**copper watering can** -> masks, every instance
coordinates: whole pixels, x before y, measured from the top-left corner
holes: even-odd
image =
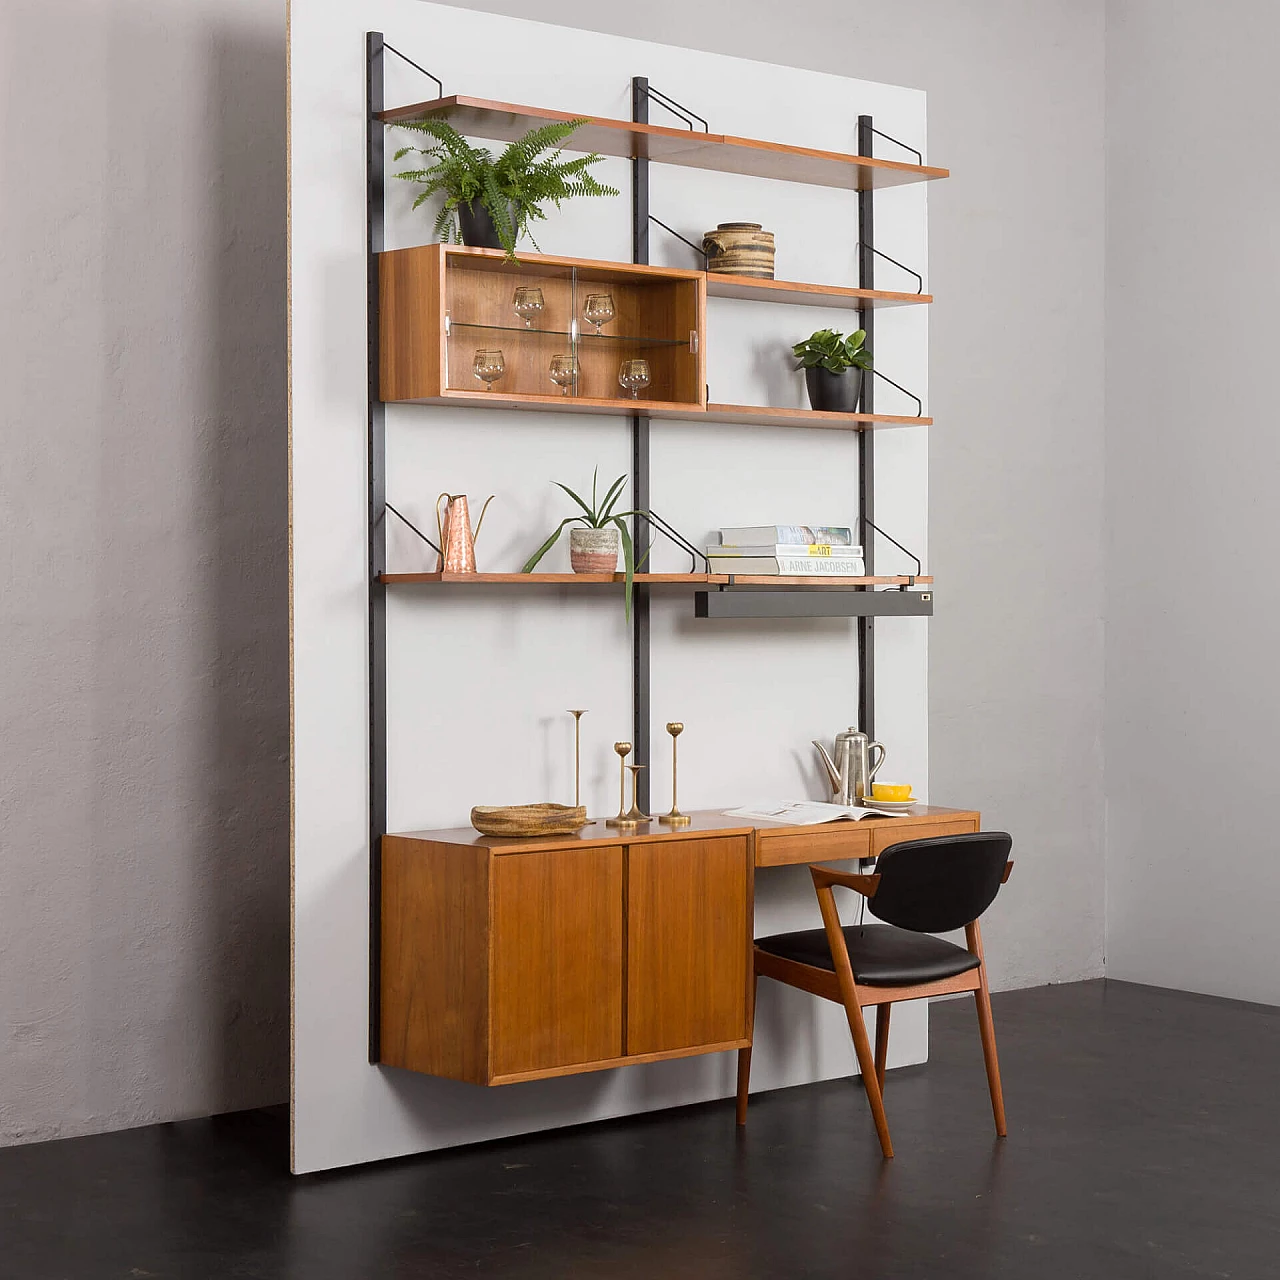
[[[485,501],[473,532],[470,523],[467,495],[451,495],[445,492],[437,497],[436,509],[440,551],[439,571],[447,573],[477,573],[474,545],[489,504],[495,495],[491,495]],[[442,513],[440,505],[443,500],[446,504]]]

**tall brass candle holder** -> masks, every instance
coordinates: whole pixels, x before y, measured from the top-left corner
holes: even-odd
[[[672,808],[670,812],[659,817],[661,823],[675,827],[681,827],[690,825],[692,818],[679,812],[677,800],[677,740],[684,727],[683,722],[668,722],[665,727],[672,739]]]
[[[620,762],[620,808],[617,816],[606,820],[606,827],[629,829],[633,829],[639,824],[636,820],[630,817],[625,808],[625,788],[626,770],[625,759],[632,749],[632,743],[619,741],[614,743],[614,750],[618,754]]]
[[[646,814],[638,807],[637,798],[637,783],[638,773],[647,766],[641,764],[633,764],[624,766],[632,773],[632,803],[631,808],[625,816],[630,823],[635,824],[650,821],[650,815]]]
[[[581,805],[580,796],[580,722],[582,715],[586,714],[586,709],[571,709],[567,712],[575,718],[575,788],[574,804],[577,808]]]

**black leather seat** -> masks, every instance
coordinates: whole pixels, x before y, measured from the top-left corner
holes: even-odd
[[[964,948],[926,934],[919,934],[887,925],[844,926],[843,931],[855,982],[870,986],[902,986],[939,981],[977,968],[981,963],[980,958]],[[757,939],[755,945],[761,950],[779,957],[836,972],[825,929],[817,928]]]

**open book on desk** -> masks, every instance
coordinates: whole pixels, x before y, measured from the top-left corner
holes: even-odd
[[[859,821],[869,816],[884,817],[902,816],[891,811],[859,806],[846,806],[823,802],[803,801],[773,806],[747,807],[724,811],[725,816],[774,822],[786,825],[815,825],[841,820]]]

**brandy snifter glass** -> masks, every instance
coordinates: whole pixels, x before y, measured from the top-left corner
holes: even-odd
[[[579,364],[577,358],[571,355],[556,355],[551,358],[549,373],[550,380],[562,390],[562,394],[566,396],[570,395],[579,374]]]
[[[610,293],[596,293],[587,295],[584,305],[583,317],[587,322],[595,325],[595,335],[600,335],[602,326],[612,320],[616,314],[613,297]]]
[[[545,309],[545,302],[542,290],[536,287],[520,287],[515,290],[513,298],[513,310],[524,322],[526,328],[533,328],[534,321]]]
[[[477,349],[473,361],[473,373],[476,378],[486,384],[486,390],[492,390],[492,384],[505,374],[505,363],[502,350],[492,349]]]
[[[646,359],[630,359],[622,362],[617,379],[622,388],[629,391],[633,399],[638,398],[639,392],[651,384],[651,374],[649,365]]]

